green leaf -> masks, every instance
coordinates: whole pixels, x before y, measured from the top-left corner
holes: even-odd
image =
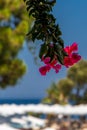
[[[63,50],[62,52],[64,56],[68,56],[68,54]]]
[[[44,44],[42,44],[40,49],[39,56],[41,59],[43,55],[46,54],[47,50],[47,46],[44,42]]]

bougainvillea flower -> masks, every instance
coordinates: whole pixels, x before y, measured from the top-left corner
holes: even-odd
[[[76,63],[81,59],[81,58],[80,54],[79,56],[77,52],[78,50],[78,44],[76,43],[74,43],[70,46],[68,46],[64,48],[64,51],[69,55],[65,57],[64,60],[64,65],[67,67],[71,66]]]
[[[61,65],[56,63],[58,62],[55,58],[54,60],[50,62],[50,57],[45,57],[47,58],[42,57],[42,60],[46,65],[39,68],[39,73],[40,71],[41,75],[46,75],[47,71],[48,72],[53,68],[54,69],[57,74],[61,68]]]
[[[81,56],[75,53],[72,54],[72,59],[74,63],[78,62],[81,58]]]
[[[67,54],[69,55],[73,53],[73,52],[77,52],[78,50],[78,44],[74,42],[71,46],[68,46],[64,48],[65,52],[69,53]]]
[[[39,73],[40,71],[41,75],[44,75],[42,76],[46,75],[46,73],[50,71],[51,67],[50,69],[50,66],[46,66],[48,65],[44,66],[43,66],[39,68]]]
[[[50,57],[46,57],[46,59],[43,55],[42,60],[45,64],[49,64],[50,60]]]
[[[65,56],[64,59],[64,66],[69,67],[78,62],[81,58],[81,56],[77,53],[78,49],[78,44],[76,43],[74,43],[70,46],[68,46],[64,48],[64,50],[68,55],[69,56]],[[46,57],[42,56],[42,61],[45,65],[39,68],[39,73],[40,71],[41,75],[46,75],[46,73],[50,71],[52,69],[54,69],[57,74],[61,68],[61,66],[62,65],[58,64],[58,58],[57,60],[56,55],[52,61],[51,62],[51,58],[50,57]]]
[[[53,69],[54,69],[57,74],[61,68],[61,66],[62,65],[58,64],[54,66],[53,65]]]

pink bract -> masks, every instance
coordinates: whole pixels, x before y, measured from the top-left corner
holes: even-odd
[[[61,66],[62,65],[58,64],[54,66],[53,65],[53,69],[54,69],[57,74],[61,68]]]
[[[42,56],[42,60],[45,64],[49,64],[50,60],[50,57],[45,57],[47,58],[43,57]]]
[[[71,46],[66,46],[64,49],[64,50],[68,55],[69,56],[65,56],[64,59],[64,66],[69,67],[78,62],[81,58],[81,56],[77,53],[78,49],[78,45],[75,41]],[[61,68],[61,66],[62,65],[58,64],[58,59],[57,61],[56,55],[52,61],[51,62],[51,58],[50,57],[46,57],[42,56],[42,60],[44,63],[46,65],[39,68],[39,73],[40,71],[41,75],[45,76],[47,73],[48,72],[52,69],[54,69],[57,74]]]
[[[42,60],[46,65],[39,68],[39,73],[40,71],[41,75],[44,75],[42,76],[46,75],[47,71],[48,72],[53,68],[57,74],[61,68],[61,65],[56,63],[58,62],[55,58],[54,60],[50,62],[50,57],[49,57],[44,58],[43,56]]]
[[[69,55],[65,57],[64,60],[64,65],[67,67],[71,66],[76,63],[81,59],[81,58],[80,54],[79,56],[77,52],[78,50],[78,44],[76,43],[74,43],[70,46],[68,46],[64,48],[65,52]]]
[[[74,52],[78,51],[78,45],[75,41],[71,46],[67,46],[64,48],[65,52],[69,53],[67,54],[69,55],[73,53]]]
[[[46,73],[50,71],[51,68],[48,66],[43,66],[39,68],[39,73],[40,71],[41,75],[44,75],[42,76],[46,75]]]

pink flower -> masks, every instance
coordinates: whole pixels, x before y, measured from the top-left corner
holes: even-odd
[[[73,53],[71,52],[75,52],[78,51],[78,47],[77,43],[74,42],[71,46],[68,46],[64,48],[65,52],[69,53],[67,54],[69,55]]]
[[[71,66],[76,63],[82,58],[80,57],[82,56],[78,55],[77,50],[78,52],[78,47],[77,43],[74,43],[70,46],[68,46],[64,48],[65,52],[69,55],[65,57],[64,60],[64,65],[67,67]]]
[[[65,56],[64,59],[64,65],[67,67],[69,67],[78,62],[81,58],[81,56],[77,53],[78,49],[78,47],[77,43],[74,43],[70,46],[68,46],[64,48],[64,50],[68,55],[69,56]],[[57,74],[61,68],[61,66],[62,65],[58,64],[58,59],[57,61],[56,54],[54,58],[51,62],[51,58],[50,57],[46,57],[42,56],[42,60],[45,65],[39,68],[39,72],[40,72],[42,76],[43,74],[43,76],[47,74],[47,72],[48,72],[52,69],[54,69]],[[53,47],[53,46],[54,45],[50,46]]]
[[[62,65],[58,64],[54,66],[53,65],[53,69],[54,69],[57,74],[61,68],[61,66]]]
[[[45,65],[46,63],[46,65],[39,68],[39,73],[40,71],[41,75],[46,75],[47,71],[48,72],[53,68],[57,74],[61,68],[61,65],[56,63],[58,62],[55,58],[54,60],[50,62],[50,57],[45,57],[47,58],[42,57],[42,62],[43,61]]]
[[[50,60],[50,57],[46,57],[46,59],[43,55],[42,60],[45,64],[49,64]]]
[[[39,68],[39,73],[40,71],[41,75],[44,75],[42,76],[46,75],[46,73],[50,71],[50,67],[48,66],[43,66]]]

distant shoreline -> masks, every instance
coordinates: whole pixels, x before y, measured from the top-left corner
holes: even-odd
[[[40,103],[42,99],[40,98],[32,98],[34,99],[28,98],[30,99],[0,99],[0,104],[18,104],[16,105],[25,104],[36,104]]]

